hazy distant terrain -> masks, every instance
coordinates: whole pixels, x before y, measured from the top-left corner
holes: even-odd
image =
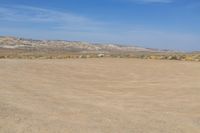
[[[50,59],[55,59],[78,58],[97,58],[101,57],[124,58],[133,58],[150,59],[169,60],[200,61],[200,52],[194,52],[188,53],[177,51],[165,50],[161,50],[149,48],[144,48],[135,46],[131,46],[111,44],[98,44],[83,42],[72,41],[52,40],[38,40],[18,38],[14,37],[3,36],[1,37],[0,38],[0,59],[3,58],[12,58],[33,59],[37,58]]]
[[[41,40],[25,39],[21,38],[11,37],[2,36],[1,38],[0,36],[0,48],[11,49],[30,50],[38,50],[43,51],[41,50],[52,51],[59,51],[78,52],[89,52],[93,53],[104,52],[126,52],[145,51],[151,52],[156,51],[156,50],[139,47],[133,46],[123,46],[112,44],[96,44],[84,42],[71,41],[53,40]]]
[[[200,65],[198,62],[172,61],[148,60],[130,59],[105,58],[101,59],[80,59],[58,60],[30,60],[8,59],[0,60],[0,132],[3,133],[199,133],[200,131],[200,70]]]
[[[116,57],[121,56],[125,57],[129,56],[131,57],[139,54],[140,55],[150,53],[167,52],[171,52],[169,51],[163,51],[155,49],[145,48],[133,46],[129,46],[112,44],[98,44],[83,42],[73,41],[51,40],[37,40],[20,38],[5,36],[1,36],[0,39],[0,57],[3,58],[69,58],[74,57],[72,58],[85,57],[98,57],[98,54],[104,54],[104,56],[111,57]]]

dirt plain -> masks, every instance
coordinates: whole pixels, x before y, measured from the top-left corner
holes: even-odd
[[[200,133],[200,63],[196,62],[176,61],[147,60],[133,59],[113,59],[84,59],[48,60],[37,59],[33,60],[13,59],[4,59],[0,60],[0,133]]]

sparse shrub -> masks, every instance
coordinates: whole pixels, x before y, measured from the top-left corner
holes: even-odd
[[[173,60],[178,60],[176,55],[171,55],[173,56],[168,56],[168,58],[166,59]]]
[[[2,59],[6,58],[6,57],[2,55],[1,57],[0,55],[0,59]]]
[[[193,61],[193,58],[190,56],[186,56],[185,60],[188,61]]]

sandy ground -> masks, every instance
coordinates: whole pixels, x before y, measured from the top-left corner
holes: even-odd
[[[194,62],[168,61],[125,59],[80,59],[58,60],[9,60],[0,60],[0,133],[200,133],[200,63]]]

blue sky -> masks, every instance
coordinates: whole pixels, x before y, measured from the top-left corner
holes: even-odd
[[[105,43],[111,43],[135,45],[152,48],[192,51],[200,50],[200,0],[0,0],[0,35],[8,35],[28,38],[41,39],[55,39],[68,40],[83,41]]]

